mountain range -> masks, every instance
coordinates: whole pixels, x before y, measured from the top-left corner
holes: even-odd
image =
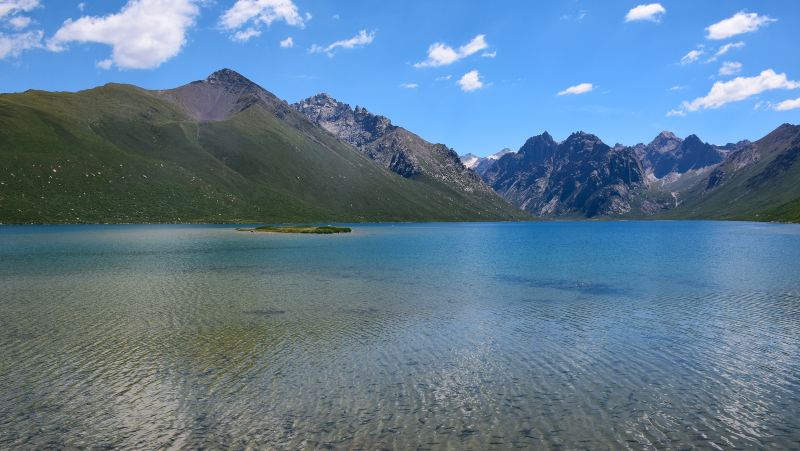
[[[74,93],[35,91],[0,95],[0,223],[285,222],[428,221],[526,220],[534,217],[705,218],[800,221],[800,127],[786,123],[759,141],[712,145],[693,135],[683,139],[664,131],[648,144],[609,146],[592,133],[576,132],[560,143],[547,133],[529,138],[516,152],[506,149],[485,158],[458,154],[446,145],[429,142],[387,118],[337,100],[324,93],[290,104],[232,70],[222,69],[203,79],[173,89],[147,90],[131,85],[113,84]]]
[[[485,182],[510,202],[537,216],[569,217],[676,218],[706,218],[751,220],[800,221],[800,126],[785,124],[757,142],[744,141],[718,146],[706,143],[694,134],[682,139],[670,132],[662,132],[648,144],[607,146],[596,136],[583,132],[575,132],[559,144],[547,132],[531,138],[516,152],[506,152],[500,157],[478,158],[471,154],[461,157],[464,164],[475,169]]]
[[[232,70],[223,69],[202,80],[173,89],[152,91],[129,85],[112,84],[74,93],[34,91],[0,95],[0,223],[128,222],[268,222],[466,220],[511,220],[525,218],[525,214],[489,189],[473,172],[465,170],[451,149],[430,144],[398,130],[364,151],[332,134],[281,99]],[[402,174],[376,158],[390,142],[407,156],[411,170]]]

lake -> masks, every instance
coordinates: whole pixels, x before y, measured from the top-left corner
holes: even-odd
[[[593,448],[800,448],[800,226],[751,223],[666,221],[355,225],[353,234],[328,236],[237,233],[229,226],[0,226],[0,448],[366,448],[424,449]]]

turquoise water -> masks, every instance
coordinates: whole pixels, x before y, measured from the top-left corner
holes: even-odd
[[[157,448],[392,448],[507,449],[512,447],[551,448],[661,448],[800,447],[800,226],[714,222],[555,222],[551,223],[355,225],[354,234],[330,236],[250,234],[219,226],[94,226],[0,227],[0,448],[92,447]]]

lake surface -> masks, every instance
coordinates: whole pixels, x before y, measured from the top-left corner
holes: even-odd
[[[548,223],[356,225],[354,234],[330,236],[249,234],[218,226],[0,226],[0,448],[92,447],[157,448],[360,448],[431,449],[715,448],[748,447],[800,448],[800,226],[726,222],[556,222]]]

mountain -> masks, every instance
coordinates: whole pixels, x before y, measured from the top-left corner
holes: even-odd
[[[651,143],[627,147],[619,144],[611,148],[602,143],[596,136],[580,132],[572,135],[564,142],[557,144],[547,132],[529,139],[517,153],[503,156],[483,176],[484,180],[508,200],[534,214],[552,216],[602,216],[768,220],[800,222],[800,126],[785,124],[757,142],[745,141],[719,146],[704,143],[694,134],[682,140],[670,132],[661,132]]]
[[[482,181],[476,173],[465,168],[455,151],[442,144],[432,144],[404,128],[395,125],[386,117],[374,114],[362,107],[352,107],[323,93],[295,103],[293,107],[307,119],[317,124],[339,139],[349,143],[378,164],[405,178],[426,186],[444,196],[456,199],[458,203],[472,209],[480,209],[490,205],[500,209],[508,204]],[[499,209],[505,214],[518,213]]]
[[[465,167],[473,170],[481,176],[491,168],[495,163],[498,160],[508,153],[513,153],[512,149],[505,148],[500,151],[486,157],[480,157],[470,153],[461,156],[460,158]]]
[[[438,187],[390,172],[295,111],[290,105],[234,71],[224,69],[204,79],[175,89],[150,91],[129,85],[112,84],[71,94],[39,91],[0,95],[0,223],[128,222],[278,222],[438,220],[492,220],[520,218],[520,212],[490,193],[469,197],[470,192]]]
[[[471,153],[459,156],[463,165],[468,169],[474,169],[480,162],[485,157],[480,157]]]
[[[745,142],[737,144],[724,161],[699,182],[681,194],[684,200],[680,206],[666,215],[673,217],[782,221],[800,222],[800,125],[783,124],[765,137],[753,143]]]
[[[558,143],[546,132],[541,135],[530,138],[517,152],[503,156],[484,175],[484,180],[505,198],[529,212],[538,215],[571,216],[584,216],[588,217],[625,214],[632,210],[635,190],[646,186],[644,169],[633,148],[621,147],[611,148],[594,135],[582,132],[573,133],[563,143]]]
[[[680,139],[670,132],[663,132],[644,148],[644,156],[646,167],[651,170],[656,179],[660,179],[672,173],[682,174],[692,170],[703,168],[717,164],[723,160],[724,154],[714,146],[703,142],[695,135],[691,135],[684,140]]]

